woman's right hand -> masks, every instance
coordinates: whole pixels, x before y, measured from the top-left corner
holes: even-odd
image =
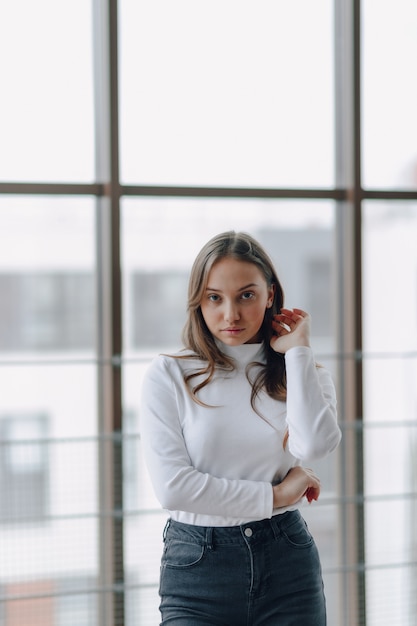
[[[305,496],[310,503],[314,500],[318,499],[320,492],[320,481],[316,474],[309,468],[304,468],[300,466],[296,466],[290,470],[282,482],[273,486],[273,505],[274,509],[293,505]]]

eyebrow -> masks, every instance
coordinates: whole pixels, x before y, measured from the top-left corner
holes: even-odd
[[[240,292],[244,291],[252,287],[258,287],[259,285],[255,283],[251,283],[249,284],[244,286],[238,289],[237,291]],[[222,293],[222,290],[214,288],[207,286],[206,289],[206,291],[212,291]]]

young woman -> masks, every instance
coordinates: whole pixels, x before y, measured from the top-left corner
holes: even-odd
[[[310,346],[310,317],[304,310],[283,308],[283,291],[269,256],[250,235],[228,231],[215,237],[204,246],[193,264],[189,283],[188,316],[184,330],[185,351],[156,357],[149,368],[142,388],[141,427],[146,461],[157,497],[170,516],[165,530],[160,582],[162,625],[179,626],[321,626],[327,623],[319,554],[298,508],[304,497],[310,502],[319,498],[320,481],[313,471],[302,464],[328,455],[340,442],[334,386],[328,371],[316,365]]]

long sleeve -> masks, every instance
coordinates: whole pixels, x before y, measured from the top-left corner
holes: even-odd
[[[297,347],[289,350],[286,354],[287,388],[287,421],[289,432],[288,446],[292,454],[302,461],[308,461],[325,457],[336,448],[342,436],[337,422],[335,389],[330,374],[326,369],[316,366],[311,348]]]
[[[184,437],[184,428],[191,412],[198,411],[198,405],[184,395],[184,385],[178,360],[165,357],[157,357],[147,371],[142,388],[140,421],[144,453],[152,483],[157,497],[163,507],[171,511],[182,511],[201,516],[209,516],[213,526],[213,516],[219,516],[223,519],[217,525],[233,520],[250,519],[262,519],[271,517],[273,508],[273,497],[271,483],[265,480],[247,480],[215,475],[197,468],[195,458],[192,462]],[[215,446],[209,442],[200,441],[199,446],[207,445],[206,456],[216,456]],[[205,421],[211,418],[210,409],[206,409]]]

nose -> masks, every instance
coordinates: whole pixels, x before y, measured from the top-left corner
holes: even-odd
[[[233,302],[230,302],[225,304],[224,318],[227,323],[233,323],[240,319],[240,315],[239,308],[237,304]]]

